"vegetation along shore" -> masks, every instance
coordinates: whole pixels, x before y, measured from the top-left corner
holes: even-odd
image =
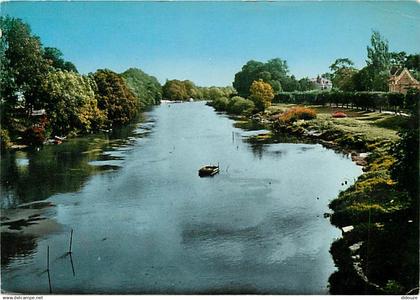
[[[188,80],[167,80],[163,85],[154,77],[137,68],[130,68],[120,74],[105,68],[82,76],[71,62],[65,60],[59,49],[43,46],[39,38],[32,34],[29,26],[18,19],[1,16],[0,25],[2,30],[0,91],[1,95],[1,142],[2,152],[12,148],[39,147],[46,142],[61,142],[63,138],[100,131],[108,131],[135,121],[139,114],[150,106],[159,104],[162,99],[186,101],[205,100],[216,110],[257,122],[270,129],[271,133],[253,137],[261,141],[285,134],[311,140],[349,154],[364,172],[355,182],[343,183],[343,191],[328,205],[334,212],[328,216],[332,224],[343,231],[342,237],[334,241],[330,249],[337,270],[329,277],[329,289],[331,294],[397,294],[418,293],[419,275],[419,153],[419,94],[420,54],[388,52],[388,42],[377,32],[373,32],[367,54],[366,66],[358,71],[350,59],[341,57],[333,62],[328,73],[323,74],[313,81],[308,78],[297,79],[289,72],[286,61],[276,58],[266,62],[248,61],[235,76],[232,87],[200,87]],[[403,87],[398,85],[399,79],[408,81]]]

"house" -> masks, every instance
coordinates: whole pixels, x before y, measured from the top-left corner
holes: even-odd
[[[397,92],[406,94],[409,89],[419,89],[420,91],[420,82],[415,79],[407,68],[400,68],[392,72],[391,70],[391,75],[388,81],[389,91],[390,92]]]
[[[313,78],[309,80],[313,83],[314,83],[317,88],[323,90],[327,89],[331,89],[332,88],[332,84],[331,80],[324,78],[318,75],[317,78]]]

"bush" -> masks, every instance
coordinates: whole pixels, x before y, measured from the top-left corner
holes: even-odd
[[[42,145],[45,140],[45,131],[44,127],[34,126],[26,129],[23,134],[23,142],[28,145],[33,146],[35,146]]]
[[[227,97],[222,97],[218,98],[209,103],[212,107],[214,107],[216,111],[226,111],[227,106],[229,101]]]
[[[298,106],[300,107],[294,107],[289,109],[280,116],[280,121],[281,121],[285,123],[292,123],[298,120],[308,120],[316,118],[316,114],[315,110],[309,108]]]
[[[0,129],[0,141],[1,149],[5,149],[9,147],[11,142],[8,130],[4,129]]]
[[[275,103],[295,103],[294,93],[286,92],[282,92],[277,94],[276,94],[272,102]]]
[[[408,91],[405,98],[405,107],[411,109],[415,107],[418,107],[419,101],[420,103],[420,91],[411,89],[411,90]]]
[[[387,99],[389,106],[393,107],[396,109],[398,107],[402,108],[404,105],[404,94],[400,93],[388,93],[387,95]]]
[[[234,114],[238,114],[248,115],[252,113],[255,108],[255,107],[254,103],[250,100],[237,96],[236,96],[229,100],[229,101],[226,108],[227,112]]]

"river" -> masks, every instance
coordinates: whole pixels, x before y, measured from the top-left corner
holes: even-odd
[[[192,294],[235,293],[268,294],[326,294],[328,279],[335,269],[329,250],[332,241],[342,234],[322,215],[328,211],[328,203],[343,189],[362,173],[361,168],[355,165],[348,156],[316,144],[281,142],[251,143],[247,137],[263,132],[235,127],[235,121],[222,114],[218,114],[202,102],[188,103],[165,103],[147,112],[139,123],[114,132],[69,140],[60,145],[47,145],[38,151],[9,153],[2,156],[1,185],[2,222],[20,206],[20,210],[40,208],[33,204],[25,207],[25,203],[43,200],[41,219],[35,212],[31,217],[33,223],[49,221],[42,232],[30,229],[37,225],[24,224],[12,227],[2,224],[2,290],[27,293],[51,293],[64,294],[92,293],[99,294]],[[200,178],[197,173],[199,167],[208,163],[220,165],[221,172],[212,178]],[[71,255],[67,255],[71,228],[74,230]],[[49,272],[45,272],[47,246],[50,250]]]

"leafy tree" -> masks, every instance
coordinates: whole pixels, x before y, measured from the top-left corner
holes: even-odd
[[[247,62],[238,73],[235,74],[235,78],[233,84],[234,87],[240,96],[244,97],[248,97],[250,92],[250,88],[253,82],[260,79],[265,82],[271,85],[275,93],[277,93],[283,90],[287,91],[296,90],[300,87],[295,78],[288,76],[288,67],[286,61],[276,58],[268,61],[269,62],[264,63],[252,60]]]
[[[101,69],[90,75],[96,83],[96,88],[95,93],[98,103],[99,109],[105,112],[107,119],[108,125],[118,125],[125,124],[131,121],[138,113],[139,105],[135,96],[129,88],[122,77],[113,71],[106,69]]]
[[[354,91],[355,89],[354,81],[354,77],[357,71],[354,67],[354,63],[348,58],[339,58],[330,66],[331,74],[331,78],[333,85],[333,87],[343,91]]]
[[[391,55],[388,48],[388,41],[382,38],[382,37],[378,31],[373,31],[371,38],[371,46],[367,46],[368,58],[366,62],[368,66],[371,65],[377,70],[381,71],[389,69],[391,61]]]
[[[306,91],[315,90],[316,88],[316,87],[315,83],[310,80],[308,80],[310,79],[306,77],[304,78],[303,78],[298,81],[299,85],[299,90],[302,91]]]
[[[62,71],[54,71],[49,73],[42,84],[43,96],[47,104],[46,109],[51,128],[54,134],[63,135],[75,130],[86,131],[94,130],[100,128],[105,120],[105,113],[99,110],[93,88],[94,83],[89,77],[80,75],[74,72]]]
[[[389,77],[389,73],[391,65],[391,55],[388,49],[388,41],[382,38],[382,37],[378,31],[373,31],[371,38],[371,46],[367,46],[368,57],[367,62],[366,60],[367,65],[364,72],[359,75],[359,83],[363,83],[361,87],[363,90],[372,91],[388,91],[388,86],[387,82]]]
[[[187,86],[184,81],[176,80],[167,80],[162,88],[163,92],[163,97],[170,100],[187,100],[189,97]]]
[[[43,79],[46,75],[48,71],[48,66],[43,56],[43,49],[38,37],[32,35],[30,27],[19,19],[7,17],[0,17],[0,27],[2,32],[2,36],[0,46],[1,71],[0,80],[0,93],[2,105],[2,126],[10,127],[11,119],[17,117],[21,118],[24,116],[16,116],[17,107],[21,106],[25,108],[26,115],[28,115],[31,109],[41,108],[43,105],[39,89]]]
[[[390,55],[390,64],[393,66],[404,67],[406,63],[407,59],[407,55],[406,52],[391,52]]]
[[[136,68],[130,68],[120,75],[125,79],[127,84],[130,89],[134,94],[140,103],[140,106],[144,108],[151,105],[159,104],[162,97],[162,87],[156,78],[147,74],[141,70]]]
[[[59,49],[52,47],[45,47],[44,50],[43,57],[47,62],[50,65],[56,69],[75,72],[76,73],[78,72],[77,69],[74,64],[68,61],[66,61],[62,58],[63,54]]]
[[[272,104],[271,103],[271,102],[274,97],[274,93],[272,88],[271,85],[261,80],[258,80],[253,82],[250,88],[250,100],[251,100],[255,103],[255,108],[259,111],[263,111]]]

